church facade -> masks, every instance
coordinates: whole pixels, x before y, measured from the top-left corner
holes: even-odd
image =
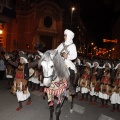
[[[63,27],[62,29],[63,23],[63,9],[61,9],[58,5],[53,2],[49,1],[43,1],[38,4],[34,3],[35,4],[31,4],[31,9],[25,11],[18,9],[16,11],[16,19],[12,19],[11,22],[8,23],[4,25],[4,28],[6,32],[6,49],[11,51],[15,49],[23,49],[28,51],[32,51],[34,50],[34,46],[39,40],[39,42],[44,44],[42,51],[44,52],[45,51],[48,49],[54,49],[63,39]]]

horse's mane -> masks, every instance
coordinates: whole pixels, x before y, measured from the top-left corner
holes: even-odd
[[[60,54],[59,55],[58,51],[54,50],[49,50],[45,52],[42,57],[38,65],[39,67],[41,63],[44,59],[48,58],[46,59],[48,59],[49,56],[52,60],[53,60],[54,64],[55,71],[57,76],[60,78],[64,78],[69,81],[69,73],[64,61]]]
[[[58,77],[63,78],[67,78],[65,79],[69,81],[69,73],[66,65],[65,64],[64,60],[63,59],[59,53],[57,52],[58,53],[54,56],[53,61],[54,59],[54,65],[56,72],[58,76]]]

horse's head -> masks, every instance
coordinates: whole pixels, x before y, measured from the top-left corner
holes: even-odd
[[[42,66],[43,74],[44,78],[43,82],[44,86],[48,87],[52,84],[51,83],[57,76],[55,73],[54,63],[53,58],[55,55],[57,51],[52,52],[54,51],[48,51],[44,53],[38,65],[38,67]]]
[[[48,51],[44,53],[38,64],[38,68],[40,68],[40,66],[42,66],[44,79],[43,78],[43,82],[44,86],[48,87],[50,86],[52,81],[57,80],[59,81],[61,79],[66,79],[68,82],[70,78],[69,77],[69,73],[64,61],[60,54],[59,55],[58,51],[54,50],[48,50]]]

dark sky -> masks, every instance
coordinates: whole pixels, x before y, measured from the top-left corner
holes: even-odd
[[[116,21],[119,15],[117,14],[119,13],[114,11],[115,6],[118,1],[119,0],[72,0],[73,2],[78,1],[79,1],[79,3],[80,15],[85,26],[87,30],[87,34],[89,41],[95,41],[96,44],[101,47],[104,47],[105,45],[102,41],[103,38],[112,39],[112,28]]]

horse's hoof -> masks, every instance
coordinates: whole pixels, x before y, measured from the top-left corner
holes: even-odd
[[[73,109],[70,109],[70,113],[73,113]]]

